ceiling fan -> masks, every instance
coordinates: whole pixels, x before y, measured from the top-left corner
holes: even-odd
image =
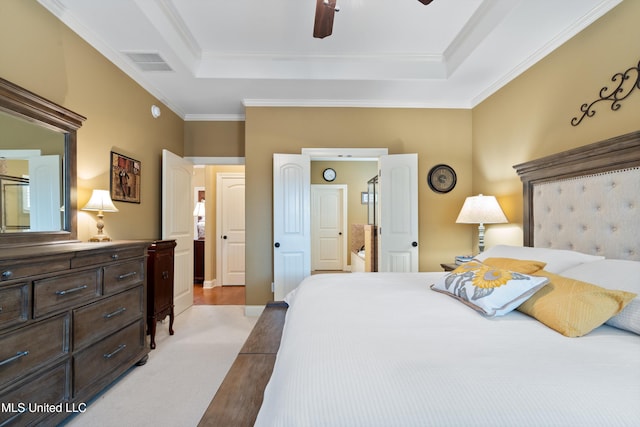
[[[333,24],[335,13],[339,11],[340,9],[335,0],[316,0],[316,7],[313,37],[316,38],[324,38],[332,34]],[[434,0],[418,0],[421,4],[427,5],[429,4]]]

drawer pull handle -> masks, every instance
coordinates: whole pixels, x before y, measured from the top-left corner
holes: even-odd
[[[166,280],[169,278],[169,274],[168,271],[163,271],[162,274],[162,278]]]
[[[2,279],[2,280],[6,280],[10,279],[13,274],[12,271],[8,270],[4,271],[3,271],[1,275]]]
[[[112,257],[111,255],[112,260],[118,260],[119,257],[118,254],[112,254]]]
[[[6,359],[2,361],[0,361],[0,367],[10,363],[19,359],[29,354],[29,351],[22,351],[17,353],[13,356]]]
[[[63,296],[67,294],[68,294],[80,291],[85,289],[89,286],[85,285],[83,285],[78,287],[65,290],[60,290],[55,292],[56,295]]]
[[[118,275],[118,280],[123,280],[133,276],[136,276],[137,274],[137,272],[133,271],[135,272],[132,272],[120,275],[119,277]]]
[[[109,359],[118,353],[126,348],[126,344],[120,344],[117,349],[110,353],[106,353],[102,356],[106,359]]]
[[[126,307],[122,307],[110,313],[104,314],[104,316],[102,316],[106,319],[109,319],[115,316],[122,314],[126,311]]]

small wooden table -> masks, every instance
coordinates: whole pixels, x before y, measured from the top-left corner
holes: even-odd
[[[446,272],[455,270],[459,265],[458,265],[454,263],[442,263],[440,264],[444,271]]]

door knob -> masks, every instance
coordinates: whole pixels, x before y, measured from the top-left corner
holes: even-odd
[[[414,241],[413,243],[412,241],[412,247],[417,247],[418,245],[418,243]]]
[[[278,242],[277,242],[273,245],[277,248],[281,247],[280,246],[280,243]]]

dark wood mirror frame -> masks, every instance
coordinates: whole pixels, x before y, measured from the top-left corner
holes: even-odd
[[[63,173],[64,191],[63,202],[65,207],[64,216],[64,229],[57,231],[13,233],[0,233],[0,246],[20,244],[29,244],[73,240],[77,240],[77,195],[76,182],[77,178],[76,158],[77,132],[86,118],[39,96],[6,80],[0,78],[0,110],[33,123],[64,134],[65,140],[64,165]]]

